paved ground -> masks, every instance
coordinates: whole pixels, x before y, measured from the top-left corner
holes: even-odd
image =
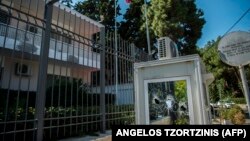
[[[97,133],[100,135],[98,136],[92,136],[78,137],[66,139],[65,139],[59,141],[111,141],[112,139],[111,135],[112,133],[110,129],[108,132],[107,130],[105,134]],[[215,119],[213,119],[212,124],[221,124],[221,122],[219,118]],[[246,114],[246,117],[248,117],[246,120],[245,124],[248,125],[250,125],[250,119],[248,114]],[[246,113],[247,111],[247,110],[245,106],[240,105],[243,109]]]
[[[59,141],[112,141],[112,137],[111,135],[112,133],[110,129],[108,132],[107,130],[105,134],[101,134],[100,132],[99,136],[90,136],[80,137],[65,139]],[[213,122],[213,124],[220,124],[220,120],[218,119],[214,119]],[[249,125],[250,125],[250,119],[246,119],[246,123],[244,124]]]
[[[60,140],[61,141],[111,141],[111,133],[112,135],[111,130],[107,130],[109,131],[105,131],[107,132],[104,134],[99,133],[99,136],[92,136],[78,137],[66,139]]]

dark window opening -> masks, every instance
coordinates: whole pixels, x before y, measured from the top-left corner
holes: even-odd
[[[0,67],[0,82],[1,82],[3,74],[4,70],[3,72],[4,68],[2,67]]]
[[[30,72],[29,73],[30,69],[29,71],[29,66],[25,64],[16,63],[15,66],[15,71],[16,75],[28,76]]]
[[[52,39],[59,40],[60,40],[60,36],[58,36],[62,33],[60,31],[56,31],[58,30],[52,28],[51,31],[51,35],[50,35]]]
[[[63,33],[62,41],[66,43],[71,44],[71,35],[69,35],[65,33]]]
[[[37,27],[32,26],[28,26],[28,31],[32,32],[33,33],[38,33],[38,31]]]
[[[8,12],[1,10],[0,11],[0,23],[9,24],[10,22],[10,14],[8,14]]]

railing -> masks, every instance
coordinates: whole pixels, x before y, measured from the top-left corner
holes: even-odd
[[[0,24],[0,64],[1,68],[0,99],[0,140],[7,141],[34,141],[37,137],[37,133],[44,134],[44,140],[57,140],[63,138],[86,134],[109,129],[115,124],[133,124],[135,119],[134,108],[133,62],[146,61],[151,59],[145,52],[118,36],[117,49],[115,46],[115,37],[113,33],[105,33],[103,26],[97,27],[90,21],[79,14],[72,14],[69,8],[54,13],[60,20],[52,19],[59,22],[51,26],[55,30],[51,35],[49,43],[48,64],[47,75],[47,80],[45,74],[46,86],[42,85],[46,90],[42,94],[46,94],[46,98],[40,98],[38,93],[41,89],[37,90],[38,85],[38,73],[47,74],[37,67],[42,64],[40,59],[40,53],[43,42],[43,27],[45,20],[33,16],[42,13],[35,13],[31,14],[20,10],[26,4],[29,4],[25,8],[33,7],[32,4],[37,3],[36,7],[40,7],[40,2],[44,2],[43,0],[27,1],[9,0],[20,3],[14,3],[16,7],[7,6],[0,2],[0,8],[4,8],[11,12],[9,16],[12,25]],[[41,23],[35,27],[40,31],[36,34],[25,29],[25,25],[36,25],[33,23]],[[58,40],[57,36],[69,38],[71,44]],[[100,38],[100,43],[90,38],[95,33],[98,41]],[[42,112],[44,108],[44,116],[38,119],[36,116]],[[43,128],[38,128],[37,123],[44,123]],[[32,75],[23,75],[25,72]],[[29,64],[32,69],[27,69]],[[14,8],[20,6],[19,10]],[[82,30],[76,34],[77,30]],[[40,104],[45,102],[45,106]],[[43,76],[39,78],[43,80]],[[65,8],[62,5],[61,9]],[[33,71],[30,74],[29,70]],[[72,32],[74,28],[75,32]],[[22,5],[17,5],[23,3]]]

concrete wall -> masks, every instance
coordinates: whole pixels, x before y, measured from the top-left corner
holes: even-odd
[[[37,89],[37,83],[39,66],[38,62],[34,61],[30,61],[17,59],[12,59],[8,57],[4,57],[2,65],[3,69],[1,85],[1,88],[6,89],[16,90],[29,91],[36,91]],[[63,76],[78,78],[82,78],[85,83],[90,83],[91,81],[91,73],[92,69],[88,69],[82,68],[83,69],[71,68],[66,68],[65,66],[61,66],[50,64],[48,66],[48,74],[51,74]],[[21,63],[25,64],[29,66],[31,71],[29,76],[16,75],[15,70],[15,64],[17,63]]]

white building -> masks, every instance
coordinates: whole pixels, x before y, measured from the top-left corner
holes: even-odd
[[[44,20],[44,14],[45,0],[2,0],[1,3],[2,3],[0,11],[0,65],[1,69],[0,74],[0,85],[2,89],[20,90],[27,91],[36,91],[37,87],[38,72],[40,49],[41,51],[43,28],[45,27]],[[57,75],[74,78],[82,78],[85,83],[90,83],[91,72],[100,69],[100,53],[93,51],[93,45],[92,38],[93,34],[100,32],[100,28],[105,26],[59,3],[55,3],[53,8],[52,29],[50,40],[48,74]],[[77,66],[78,67],[71,67],[69,66]],[[79,67],[85,69],[78,69]]]

